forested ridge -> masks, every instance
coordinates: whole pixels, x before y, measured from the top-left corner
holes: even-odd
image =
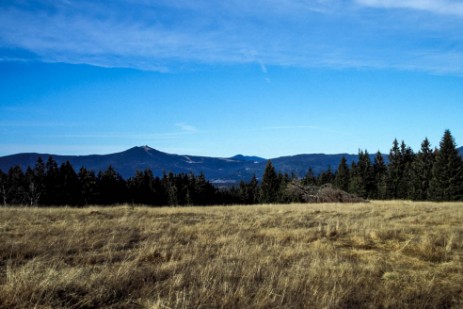
[[[403,142],[393,141],[387,160],[378,151],[372,162],[367,150],[359,151],[358,160],[348,166],[346,158],[342,158],[336,170],[329,169],[316,176],[309,166],[306,176],[301,179],[293,175],[278,173],[269,160],[263,176],[259,181],[255,176],[248,182],[241,181],[239,186],[228,188],[219,188],[212,185],[203,174],[198,175],[182,173],[165,172],[162,177],[155,176],[150,169],[136,172],[134,176],[126,180],[111,165],[104,171],[97,173],[82,166],[77,172],[68,161],[58,166],[52,156],[45,161],[40,157],[34,167],[29,167],[24,171],[18,166],[13,166],[7,171],[0,171],[0,202],[4,205],[58,206],[110,205],[126,203],[158,206],[211,205],[306,202],[337,201],[356,201],[355,197],[367,199],[401,199],[443,201],[452,201],[463,200],[463,161],[456,148],[456,144],[450,131],[446,129],[438,148],[433,149],[427,137],[422,143],[420,150],[416,153]]]

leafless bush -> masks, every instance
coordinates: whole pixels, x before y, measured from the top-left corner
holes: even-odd
[[[310,186],[302,185],[299,180],[294,180],[290,183],[289,183],[287,188],[286,193],[290,198],[290,200],[301,202],[314,203],[352,203],[367,202],[364,199],[352,194],[346,192],[335,187],[330,184],[326,184],[319,187],[311,185]]]

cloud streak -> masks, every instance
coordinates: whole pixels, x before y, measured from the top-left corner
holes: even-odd
[[[397,9],[407,9],[427,11],[433,13],[438,14],[463,16],[463,4],[461,1],[449,0],[403,0],[399,1],[393,0],[356,0],[361,5],[372,7],[383,8],[388,9],[392,8]]]
[[[183,133],[197,133],[198,131],[199,130],[195,127],[191,125],[184,123],[176,123],[176,127],[180,128]]]
[[[188,1],[173,0],[169,1],[119,0],[110,5],[92,1],[49,1],[0,4],[0,57],[2,61],[37,60],[47,62],[82,63],[106,67],[127,67],[145,70],[168,71],[190,66],[217,64],[242,64],[253,63],[260,66],[265,75],[268,66],[322,67],[337,68],[388,68],[427,71],[454,74],[463,74],[463,57],[460,52],[463,42],[461,31],[463,23],[463,4],[451,0],[431,1],[408,0],[400,1],[372,0],[333,1],[329,0],[310,1],[294,0],[282,1],[272,0],[258,0],[254,1],[234,0],[218,3],[204,0]],[[398,14],[396,9],[408,9],[412,11],[405,14]],[[428,12],[437,13],[430,18],[422,15]],[[377,8],[378,12],[372,12],[367,8]]]

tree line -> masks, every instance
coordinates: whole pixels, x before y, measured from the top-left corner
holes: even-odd
[[[105,170],[97,173],[82,166],[77,173],[69,161],[58,166],[57,162],[51,157],[45,162],[39,157],[34,167],[28,167],[25,172],[18,166],[14,166],[6,173],[0,171],[0,195],[3,205],[57,206],[64,205],[71,206],[129,204],[142,204],[155,206],[200,205],[221,204],[225,194],[214,187],[203,175],[165,173],[162,177],[155,177],[150,169],[136,172],[134,176],[126,180],[111,166]]]
[[[307,174],[301,179],[285,175],[277,174],[269,161],[268,163],[258,192],[252,189],[255,185],[250,186],[250,191],[259,194],[258,201],[268,203],[276,203],[317,201],[328,183],[339,191],[327,190],[330,195],[321,200],[336,201],[334,196],[344,192],[351,194],[346,201],[351,201],[353,195],[363,199],[392,200],[396,199],[422,201],[463,201],[463,159],[459,153],[450,130],[446,130],[441,140],[438,148],[432,148],[429,141],[426,137],[421,144],[420,150],[416,153],[403,141],[400,143],[395,139],[386,160],[381,152],[377,152],[374,156],[370,156],[367,150],[359,150],[358,159],[349,165],[345,157],[342,158],[336,170],[330,168],[318,175],[314,175],[313,171],[309,168]],[[242,182],[240,188],[248,186]],[[248,199],[249,202],[257,199]]]
[[[0,202],[4,205],[58,206],[110,205],[127,203],[157,206],[212,205],[302,202],[319,201],[336,201],[336,196],[347,197],[340,192],[349,192],[348,201],[353,201],[352,196],[368,199],[401,199],[443,201],[452,201],[463,200],[463,162],[450,131],[446,130],[438,148],[432,150],[430,142],[426,139],[422,142],[420,151],[416,153],[403,142],[394,141],[386,161],[381,153],[377,152],[372,161],[368,151],[359,151],[358,160],[348,165],[346,159],[342,158],[336,170],[329,168],[324,172],[316,176],[309,167],[307,174],[301,179],[293,175],[277,173],[270,160],[268,161],[262,178],[259,182],[255,175],[249,182],[241,181],[239,186],[228,188],[217,188],[208,181],[204,174],[197,175],[185,173],[164,173],[162,177],[155,176],[151,170],[137,171],[134,176],[126,180],[110,166],[105,171],[97,172],[82,167],[77,173],[68,161],[60,165],[51,157],[45,162],[39,157],[34,167],[29,167],[24,171],[18,166],[13,166],[6,172],[0,171]]]
[[[378,151],[372,163],[367,151],[360,151],[357,162],[352,163],[349,169],[344,159],[341,161],[335,174],[331,179],[338,188],[368,199],[380,199],[384,200],[395,199],[406,199],[420,201],[458,201],[463,200],[463,160],[457,149],[454,139],[450,131],[446,130],[441,140],[438,148],[432,149],[429,141],[426,137],[421,144],[420,150],[416,153],[402,141],[400,145],[395,139],[389,153],[387,165],[382,155]]]

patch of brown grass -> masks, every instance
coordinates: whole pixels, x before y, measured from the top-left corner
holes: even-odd
[[[127,207],[70,209],[66,208],[0,208],[0,308],[91,308],[100,307],[123,308],[276,308],[286,307],[307,308],[463,308],[463,203],[372,202],[367,204],[330,204],[168,208]]]

